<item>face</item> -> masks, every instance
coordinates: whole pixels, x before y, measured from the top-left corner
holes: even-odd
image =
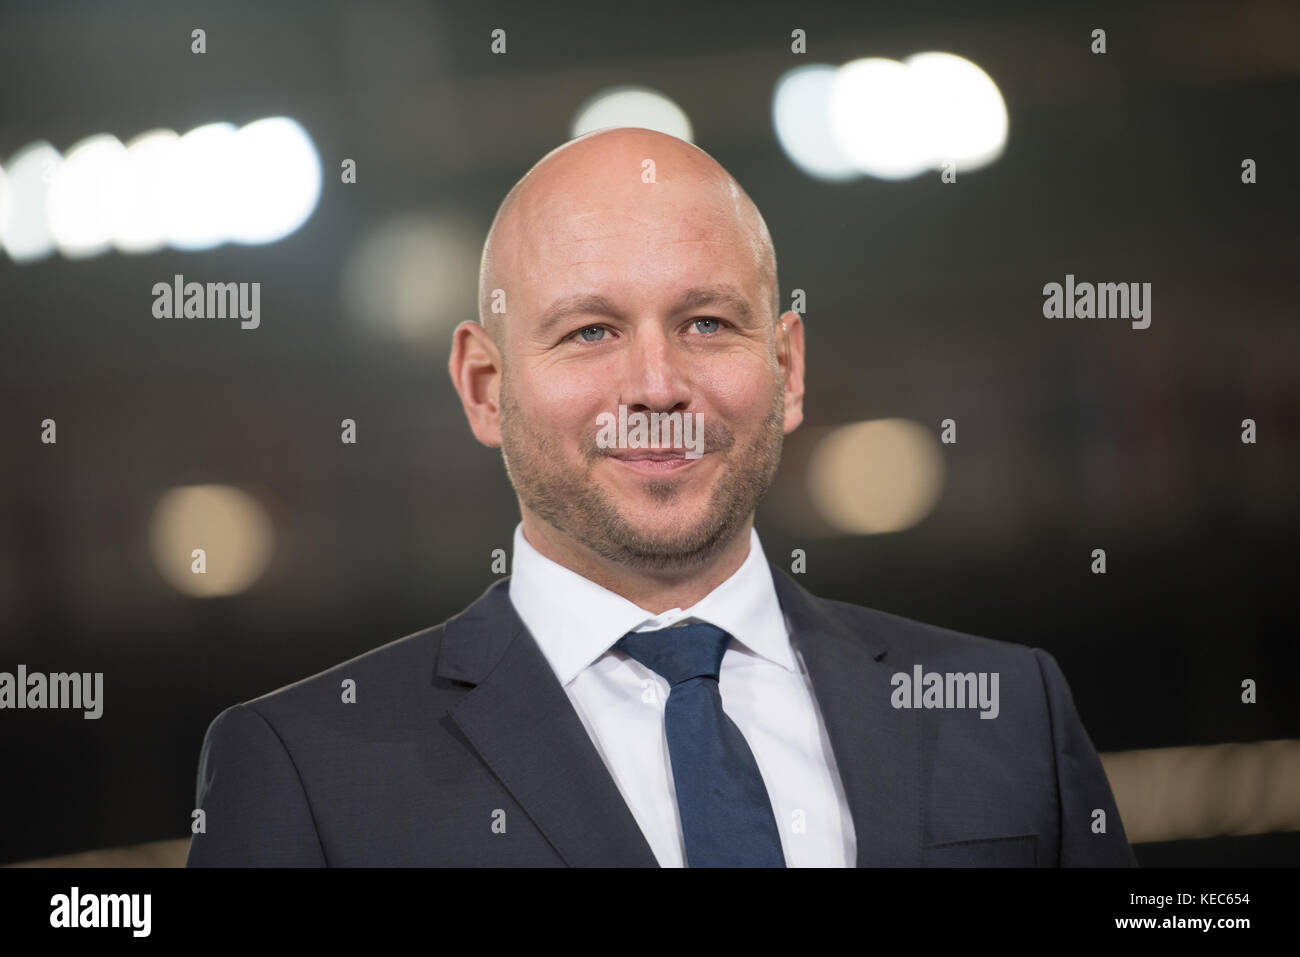
[[[507,281],[508,312],[502,354],[500,435],[507,472],[523,505],[561,534],[610,561],[649,570],[702,564],[745,529],[756,505],[770,485],[779,462],[783,435],[798,425],[798,411],[788,412],[769,282],[756,238],[717,185],[655,194],[637,180],[633,190],[549,190],[522,216]],[[601,413],[618,417],[620,404],[631,413],[681,413],[702,424],[702,456],[688,459],[681,438],[673,449],[603,448],[598,440]]]

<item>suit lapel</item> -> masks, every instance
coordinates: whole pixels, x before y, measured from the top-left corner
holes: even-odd
[[[558,680],[509,600],[507,578],[493,584],[473,605],[446,623],[436,675],[477,685],[449,711],[450,718],[568,865],[586,867],[659,866],[649,846]]]
[[[895,710],[890,704],[891,674],[903,666],[887,663],[888,647],[877,634],[862,634],[844,624],[831,603],[811,594],[779,567],[771,565],[781,607],[789,619],[792,640],[805,660],[854,821],[858,867],[921,866],[920,736],[915,710]]]
[[[658,866],[652,851],[546,660],[509,601],[508,578],[495,583],[474,604],[446,623],[436,675],[476,685],[448,715],[565,861],[572,866],[595,867]],[[806,663],[854,822],[858,867],[921,865],[920,737],[916,710],[891,708],[891,673],[911,666],[888,661],[888,647],[876,633],[862,634],[846,625],[828,601],[811,594],[779,567],[772,565],[774,583],[796,647]]]

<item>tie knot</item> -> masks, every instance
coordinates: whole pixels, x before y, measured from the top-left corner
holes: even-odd
[[[704,676],[718,680],[722,659],[731,636],[719,627],[702,622],[656,630],[629,633],[616,642],[616,647],[663,677],[672,687],[692,678]]]

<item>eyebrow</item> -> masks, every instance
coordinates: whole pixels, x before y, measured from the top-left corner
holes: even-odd
[[[544,337],[557,325],[576,315],[588,315],[618,318],[623,314],[608,298],[597,294],[581,293],[557,299],[544,312],[537,328],[537,334]],[[749,323],[752,318],[752,310],[747,299],[732,285],[724,283],[716,285],[696,286],[685,291],[672,308],[674,314],[688,310],[723,304],[733,309],[740,315],[742,322]]]

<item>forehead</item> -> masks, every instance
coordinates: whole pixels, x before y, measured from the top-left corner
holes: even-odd
[[[516,250],[518,270],[515,278],[546,289],[576,281],[645,279],[661,281],[667,277],[703,272],[724,272],[737,281],[748,282],[761,267],[761,242],[727,197],[715,190],[653,194],[651,184],[640,189],[601,196],[556,191],[540,196],[520,218]]]

